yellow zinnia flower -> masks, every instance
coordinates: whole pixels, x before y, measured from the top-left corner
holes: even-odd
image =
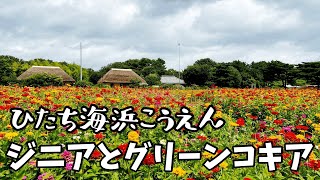
[[[34,133],[30,131],[25,134],[28,136],[32,136],[33,134]]]
[[[96,102],[100,102],[104,100],[103,99],[102,97],[98,97],[94,100],[96,100]]]
[[[205,103],[205,105],[203,106],[207,107],[211,105],[211,103]]]
[[[301,140],[305,139],[306,138],[302,135],[300,134],[296,136],[297,138]]]
[[[232,154],[232,157],[237,159],[238,158],[241,156],[238,154]]]
[[[139,140],[139,135],[136,131],[132,131],[128,133],[128,139],[131,141],[137,142],[138,144]]]
[[[316,158],[316,156],[312,151],[309,157],[310,160],[315,160]]]
[[[228,167],[228,163],[225,161],[223,162],[219,165],[219,166],[224,169],[226,169]]]
[[[234,122],[230,122],[230,124],[229,122],[230,126],[233,126],[236,127],[240,125]]]
[[[180,167],[176,168],[173,168],[173,169],[172,173],[180,177],[184,176],[186,173],[187,172]]]
[[[10,132],[5,134],[5,138],[8,140],[13,140],[11,139],[19,135],[17,132]]]
[[[224,114],[220,111],[217,111],[214,116],[214,118],[222,118],[222,114]]]
[[[212,158],[216,155],[214,155],[211,153],[205,151],[205,152],[202,153],[202,157],[204,157],[206,159]]]

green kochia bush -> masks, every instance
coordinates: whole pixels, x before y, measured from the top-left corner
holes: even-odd
[[[37,74],[33,75],[26,79],[21,82],[21,85],[26,86],[38,87],[49,86],[62,86],[63,84],[63,80],[62,78],[55,75],[51,75],[46,73],[40,73],[42,74]]]

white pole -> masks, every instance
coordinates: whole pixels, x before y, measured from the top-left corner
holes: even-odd
[[[180,70],[181,72],[180,65],[180,43],[178,43],[179,53],[179,85],[180,83],[180,77],[181,79],[180,74]]]
[[[82,81],[82,44],[80,41],[80,81]]]

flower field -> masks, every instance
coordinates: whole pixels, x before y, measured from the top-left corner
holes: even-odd
[[[320,156],[318,148],[320,144],[319,140],[320,128],[320,91],[309,89],[229,89],[225,88],[208,90],[178,90],[117,88],[111,89],[94,87],[90,88],[62,87],[32,88],[8,87],[0,86],[0,179],[139,179],[247,179],[320,179]],[[215,131],[209,124],[202,130],[192,132],[185,129],[179,131],[173,130],[167,133],[162,130],[166,123],[160,121],[155,129],[144,129],[138,126],[138,130],[134,131],[127,127],[122,133],[112,132],[107,124],[107,131],[96,134],[91,130],[77,130],[69,133],[57,121],[57,130],[47,131],[42,127],[37,131],[31,123],[23,131],[15,131],[10,124],[11,113],[9,109],[18,107],[33,113],[41,106],[47,108],[53,113],[60,111],[66,106],[80,110],[82,106],[89,106],[94,103],[99,107],[108,107],[108,118],[112,113],[112,108],[122,108],[133,106],[140,119],[150,123],[154,123],[161,107],[168,107],[174,115],[184,106],[189,107],[194,116],[192,123],[195,127],[208,106],[213,104],[217,111],[213,118],[223,118],[226,122],[225,126]],[[26,142],[36,139],[37,145],[56,145],[70,143],[93,142],[99,144],[102,140],[110,150],[118,148],[124,155],[129,141],[136,141],[142,146],[143,142],[151,140],[153,144],[162,144],[164,149],[166,141],[175,141],[173,172],[164,172],[164,163],[155,163],[153,150],[150,150],[137,172],[129,169],[134,160],[124,160],[123,155],[111,161],[120,163],[121,168],[116,171],[103,170],[99,164],[104,155],[96,148],[88,161],[84,159],[79,172],[72,171],[72,166],[75,156],[74,152],[66,151],[60,154],[42,154],[38,153],[18,171],[10,170],[9,165],[13,160],[5,156],[11,141],[23,146],[23,154],[27,148]],[[212,170],[208,170],[203,166],[204,162],[213,158],[224,149],[239,145],[252,145],[257,148],[263,145],[265,141],[270,141],[279,146],[284,146],[285,143],[302,142],[313,142],[315,146],[307,161],[303,160],[300,164],[299,171],[295,172],[291,171],[292,153],[286,151],[282,154],[283,162],[277,165],[277,171],[268,173],[267,164],[259,164],[256,159],[255,167],[233,169],[233,160],[246,158],[245,154],[234,154]],[[36,168],[36,159],[47,159],[66,159],[66,168]],[[178,160],[177,152],[186,152],[189,151],[202,151],[202,160]],[[219,148],[217,154],[212,154],[202,150],[207,142]],[[150,117],[140,112],[142,107],[150,107],[156,109],[156,114]],[[79,124],[84,124],[82,120],[75,118]],[[163,161],[165,155],[163,148]]]

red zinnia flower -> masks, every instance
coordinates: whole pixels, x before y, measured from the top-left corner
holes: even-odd
[[[293,174],[298,175],[299,175],[299,172],[297,171],[292,171]]]
[[[288,153],[283,153],[282,155],[283,159],[286,159],[290,157],[291,155]]]
[[[274,124],[281,125],[283,125],[283,120],[274,120]]]
[[[174,152],[186,152],[182,149],[175,149]]]
[[[128,147],[128,146],[127,142],[126,144],[122,144],[118,146],[118,148],[121,152],[122,156],[123,155],[125,154]]]
[[[102,155],[102,153],[98,150],[94,150],[94,151],[91,156],[91,159],[99,159]]]
[[[211,170],[213,173],[216,173],[220,171],[220,168],[217,166]]]
[[[139,102],[139,100],[138,99],[134,99],[131,101],[131,104],[135,105],[133,104],[138,104]]]
[[[78,130],[76,128],[75,130],[70,133],[72,134],[78,134]]]
[[[242,118],[238,118],[236,122],[239,126],[244,126],[245,124],[245,120]]]
[[[95,140],[96,139],[100,140],[104,138],[104,135],[101,133],[97,133],[99,134],[95,134],[94,138],[95,136]]]
[[[307,126],[301,125],[297,125],[295,128],[299,130],[308,130],[310,128]]]
[[[155,159],[154,161],[155,158],[153,154],[149,153],[149,155],[148,153],[143,161],[143,164],[146,165],[154,165],[155,163]]]
[[[284,134],[284,138],[287,140],[291,141],[295,141],[297,139],[295,134],[292,132],[287,132]]]
[[[257,120],[258,118],[258,116],[251,115],[247,116],[253,120]]]
[[[207,139],[207,137],[205,136],[198,135],[197,138],[198,139],[202,141],[208,140]]]

